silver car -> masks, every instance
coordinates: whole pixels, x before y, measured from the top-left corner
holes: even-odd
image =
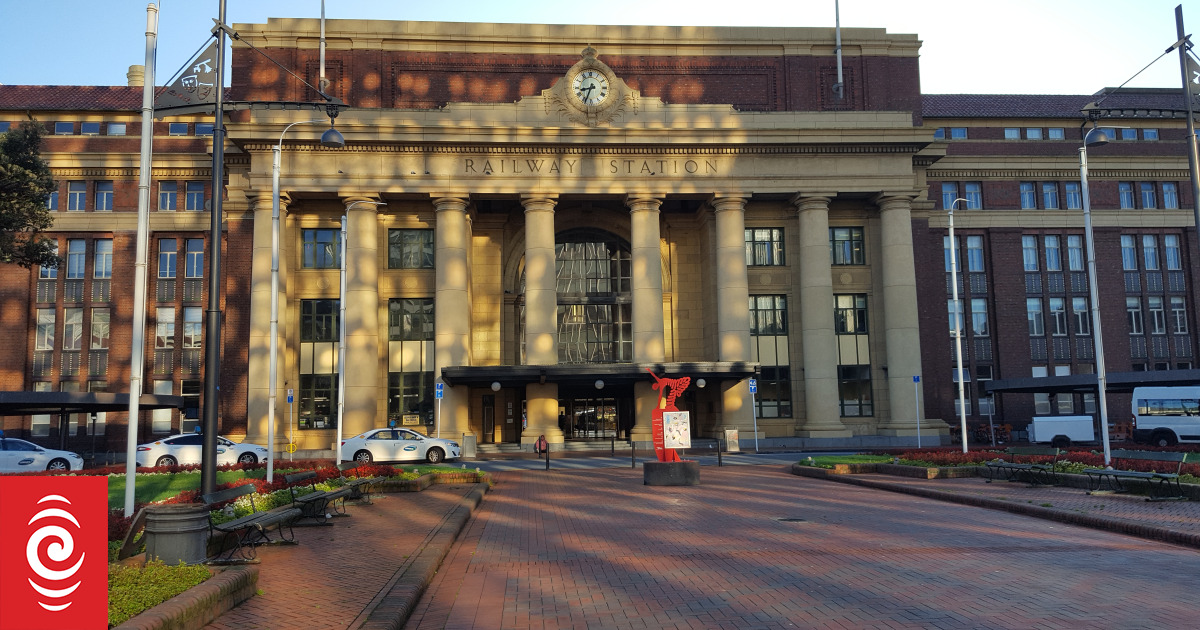
[[[138,445],[136,453],[136,466],[143,467],[185,465],[196,465],[201,463],[203,435],[198,433],[184,433]],[[216,463],[222,465],[238,463],[245,464],[255,464],[266,459],[268,450],[264,446],[247,443],[237,443],[218,435]]]
[[[0,472],[63,471],[76,471],[82,469],[83,461],[81,456],[73,452],[45,448],[21,439],[0,437]]]
[[[461,455],[459,443],[450,440],[431,437],[404,428],[385,428],[372,430],[342,441],[342,460],[353,460],[364,463],[376,461],[413,461],[426,460],[433,465],[448,459],[456,459]]]

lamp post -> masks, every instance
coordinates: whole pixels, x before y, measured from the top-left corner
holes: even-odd
[[[955,198],[948,209],[948,219],[950,260],[952,279],[952,302],[954,306],[954,331],[959,404],[960,426],[962,447],[963,453],[968,453],[968,439],[965,402],[965,389],[961,342],[962,315],[959,305],[957,259],[958,255],[958,249],[955,242],[954,225],[954,210],[956,203],[968,201],[963,198]]]
[[[1099,413],[1105,466],[1111,464],[1111,454],[1106,399],[1106,373],[1100,317],[1098,293],[1098,282],[1095,261],[1095,249],[1094,245],[1087,174],[1087,147],[1106,145],[1110,141],[1106,131],[1094,126],[1084,135],[1083,146],[1079,148],[1082,203],[1089,279],[1089,298],[1091,302],[1092,334],[1095,348],[1097,387],[1097,402]]]
[[[279,273],[280,213],[280,179],[281,151],[283,139],[288,130],[295,125],[319,123],[325,122],[319,119],[289,123],[282,131],[278,142],[273,149],[272,183],[271,283],[269,344],[270,344],[268,387],[268,429],[267,480],[270,484],[273,480],[273,469],[275,412],[277,392],[277,358]],[[340,133],[333,129],[331,121],[330,130],[326,131],[321,140],[322,146],[337,148],[343,147],[345,143]]]
[[[335,437],[335,462],[340,464],[342,460],[342,433],[345,399],[345,371],[346,339],[346,300],[347,270],[346,258],[347,244],[347,213],[356,206],[362,204],[385,206],[387,203],[361,200],[348,204],[340,220],[339,255],[339,327],[338,372],[337,433]],[[331,131],[337,133],[332,127],[324,135],[329,135]]]

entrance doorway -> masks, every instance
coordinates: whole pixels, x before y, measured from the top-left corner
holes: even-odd
[[[565,439],[611,439],[616,436],[618,429],[617,400],[610,397],[577,397],[563,400],[564,415],[560,420]]]

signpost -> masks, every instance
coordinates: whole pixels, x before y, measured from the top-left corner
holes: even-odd
[[[914,403],[916,407],[916,421],[917,447],[921,448],[920,422],[919,389],[920,375],[913,375],[914,389]],[[965,434],[962,439],[966,440]]]
[[[444,384],[440,382],[435,384],[435,397],[437,401],[437,410],[435,422],[436,428],[436,437],[440,438],[440,427],[441,405],[444,393]]]
[[[292,454],[296,451],[296,445],[294,440],[293,427],[294,391],[291,387],[287,391],[287,402],[289,405],[289,416],[288,447],[289,461],[293,460]]]
[[[749,391],[751,395],[751,408],[754,427],[755,452],[759,453],[757,422],[756,398],[757,388],[757,382],[756,378],[749,378]]]

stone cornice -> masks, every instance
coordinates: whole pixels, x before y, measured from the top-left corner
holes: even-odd
[[[685,145],[659,146],[617,146],[606,144],[566,146],[551,144],[435,144],[427,145],[405,144],[386,144],[358,145],[332,151],[337,152],[370,153],[443,154],[455,154],[556,155],[758,155],[816,154],[897,154],[916,153],[923,148],[924,144],[902,143],[801,144],[734,146]],[[285,147],[285,152],[329,152],[330,149],[311,146]],[[274,145],[254,142],[245,144],[245,150],[270,152]]]
[[[1022,179],[1037,180],[1078,179],[1080,174],[1078,169],[979,169],[939,170],[929,169],[926,174],[928,179],[933,180],[996,179],[1009,180]],[[1149,180],[1182,180],[1191,177],[1186,170],[1147,169],[1089,169],[1088,174],[1089,179],[1126,179]]]

